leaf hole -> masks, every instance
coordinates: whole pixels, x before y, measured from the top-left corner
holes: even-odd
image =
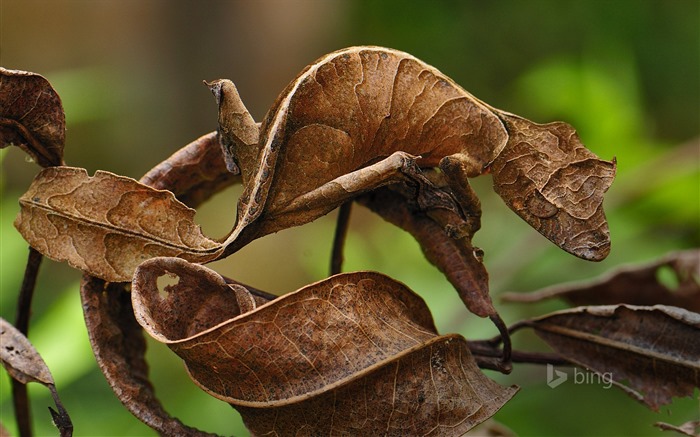
[[[656,271],[656,278],[657,282],[665,287],[670,291],[674,291],[678,289],[680,285],[680,280],[676,271],[674,268],[668,265],[664,265],[659,267]]]
[[[158,277],[157,281],[157,285],[160,296],[163,299],[167,299],[168,295],[171,290],[171,287],[174,287],[178,285],[180,280],[179,276],[169,272],[166,272],[166,274]]]

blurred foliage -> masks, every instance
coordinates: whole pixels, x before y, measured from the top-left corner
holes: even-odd
[[[254,2],[57,2],[56,10],[47,2],[8,0],[1,2],[2,66],[31,70],[46,75],[63,98],[68,122],[67,162],[94,170],[98,168],[136,177],[185,143],[215,127],[215,105],[197,81],[218,76],[233,78],[258,119],[276,95],[301,67],[323,53],[349,45],[374,44],[405,50],[442,70],[474,95],[495,106],[541,122],[564,120],[573,124],[588,147],[604,159],[618,158],[618,175],[605,202],[613,243],[610,258],[594,265],[561,252],[512,214],[491,191],[489,177],[473,181],[483,203],[482,228],[474,241],[485,250],[494,296],[505,290],[528,291],[556,283],[592,277],[621,264],[652,259],[672,250],[700,246],[700,4],[695,0],[633,0],[429,1],[299,1],[290,6],[281,0]],[[46,260],[41,270],[29,336],[50,367],[75,426],[75,435],[154,435],[119,404],[94,364],[84,327],[77,290],[78,274],[67,267]],[[650,412],[615,389],[607,390],[596,384],[566,384],[550,390],[542,366],[517,365],[510,376],[492,375],[504,384],[521,384],[523,390],[494,417],[521,435],[663,435],[650,425],[656,421],[678,423],[699,419],[698,400],[681,399],[661,413]],[[459,332],[472,340],[496,334],[489,322],[471,317],[447,282],[424,259],[411,237],[358,207],[354,210],[346,255],[346,270],[372,269],[382,271],[409,285],[427,300],[441,332]],[[326,276],[333,225],[333,214],[314,223],[260,239],[229,259],[213,264],[221,273],[280,294]],[[203,393],[189,381],[178,359],[162,346],[150,342],[149,360],[156,389],[168,410],[191,425],[222,434],[246,435],[233,409]],[[2,150],[0,156],[0,316],[12,321],[27,249],[12,225],[18,198],[38,170],[16,150]],[[220,194],[197,213],[207,235],[220,236],[231,227],[237,190]],[[51,402],[45,389],[31,390],[37,435],[54,435],[46,408]],[[548,302],[530,306],[498,305],[507,323],[564,307],[563,303]],[[0,376],[0,420],[14,433],[8,377]],[[533,337],[525,333],[515,335],[516,349],[543,348]]]

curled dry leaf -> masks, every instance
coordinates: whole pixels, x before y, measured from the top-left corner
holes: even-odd
[[[237,226],[227,240],[227,252],[233,252],[255,238],[284,228],[309,222],[356,196],[385,184],[403,180],[412,160],[421,168],[440,167],[461,205],[474,201],[466,179],[493,170],[496,190],[521,217],[565,250],[583,258],[597,260],[604,258],[609,250],[608,228],[602,210],[602,194],[612,182],[614,163],[601,161],[582,146],[573,129],[564,123],[539,125],[488,106],[464,90],[441,72],[406,53],[384,48],[363,46],[347,48],[322,57],[302,71],[280,95],[256,133],[254,121],[245,108],[234,85],[230,81],[220,80],[209,84],[219,103],[219,130],[226,159],[241,169],[245,191],[239,202]]]
[[[271,404],[269,408],[237,407],[246,425],[254,435],[314,435],[451,436],[462,436],[466,432],[495,414],[517,391],[516,387],[502,387],[489,379],[478,369],[463,337],[456,335],[436,336],[416,348],[409,349],[365,373],[362,378],[338,386],[335,390],[322,392],[301,402]]]
[[[216,258],[221,248],[220,244],[205,237],[194,221],[195,212],[179,202],[195,207],[217,192],[241,179],[227,170],[214,132],[199,138],[181,149],[147,173],[139,182],[107,172],[99,171],[91,178],[84,169],[65,167],[41,171],[25,194],[20,198],[21,210],[14,224],[26,240],[45,256],[61,261],[66,261],[72,266],[108,281],[130,281],[135,268],[141,261],[155,256],[176,255],[193,261],[204,262]]]
[[[158,399],[148,378],[148,369],[145,359],[145,344],[141,327],[135,321],[129,295],[124,284],[109,284],[98,278],[84,275],[81,285],[81,294],[87,328],[93,351],[99,366],[116,395],[133,414],[148,426],[165,435],[211,435],[187,426],[167,413]],[[179,200],[191,207],[195,207],[223,188],[236,181],[237,176],[226,169],[215,133],[211,133],[201,137],[187,145],[159,164],[141,178],[140,182],[156,189],[170,189]]]
[[[233,184],[240,182],[240,175],[227,170],[219,144],[216,132],[212,132],[201,137],[180,149],[168,158],[156,166],[138,181],[155,189],[171,191],[179,201],[194,209],[216,193]]]
[[[26,193],[20,199],[21,210],[15,222],[16,228],[33,247],[49,258],[67,262],[74,267],[111,282],[130,281],[135,269],[143,260],[157,256],[178,256],[197,262],[203,262],[216,258],[220,244],[205,237],[194,221],[195,211],[178,202],[171,192],[153,189],[132,179],[101,171],[90,177],[84,169],[68,167],[46,168],[38,174]]]
[[[700,433],[700,421],[690,421],[677,426],[662,422],[655,423],[655,426],[662,430],[669,431],[673,431],[682,435],[690,437],[697,437]]]
[[[60,98],[47,80],[40,75],[26,71],[10,70],[0,67],[0,148],[4,148],[10,145],[15,145],[20,147],[42,167],[63,165],[63,152],[65,141],[65,116]]]
[[[490,297],[488,285],[488,274],[482,261],[480,249],[473,247],[471,243],[471,235],[467,234],[461,238],[455,238],[449,234],[434,220],[408,197],[397,190],[396,185],[391,188],[385,187],[366,194],[358,198],[358,202],[367,207],[391,223],[407,231],[418,241],[423,252],[428,260],[439,268],[454,287],[469,310],[476,315],[483,317],[497,314]],[[462,229],[474,226],[478,229],[479,211],[473,211],[470,224],[458,214],[454,204],[452,209],[447,201],[439,212],[452,215],[454,228]],[[425,195],[430,185],[425,184],[421,188]]]
[[[135,319],[126,283],[107,283],[101,279],[84,275],[81,284],[81,300],[89,339],[98,364],[107,381],[119,399],[132,414],[144,423],[163,435],[184,436],[215,436],[184,425],[179,420],[168,415],[157,398],[148,377],[148,366],[145,360],[146,342],[141,328]]]
[[[657,304],[684,308],[700,314],[700,249],[693,249],[685,251],[674,252],[648,264],[624,266],[590,282],[558,285],[530,293],[509,293],[503,295],[503,301],[520,302],[536,302],[547,299],[559,297],[574,305],[606,305],[623,303],[644,306],[649,306]],[[664,283],[664,274],[668,274],[670,283]]]
[[[12,325],[4,319],[0,317],[0,360],[12,378],[24,384],[31,382],[39,382],[50,390],[58,411],[50,410],[54,423],[59,429],[61,437],[68,437],[72,436],[73,426],[71,420],[60,399],[52,376],[46,364],[38,352],[26,337]]]
[[[0,359],[10,375],[15,379],[25,384],[29,382],[38,382],[44,385],[50,385],[54,384],[53,378],[46,364],[34,347],[25,336],[4,319],[0,317]]]
[[[700,315],[680,308],[657,305],[649,307],[627,305],[582,307],[556,312],[530,321],[525,324],[534,328],[537,334],[562,356],[572,362],[610,377],[613,382],[633,397],[656,411],[659,406],[670,403],[673,396],[692,396],[694,387],[700,387]]]
[[[136,318],[150,335],[166,344],[183,359],[193,380],[210,394],[231,404],[239,410],[246,424],[255,435],[273,432],[284,435],[299,431],[324,434],[393,435],[459,435],[492,415],[516,393],[517,387],[503,388],[489,379],[479,371],[462,337],[437,335],[429,310],[422,300],[404,286],[379,273],[363,272],[337,275],[281,297],[261,306],[245,296],[245,288],[238,286],[230,287],[212,270],[179,259],[155,258],[144,263],[137,270],[132,286],[132,297]],[[157,284],[158,277],[167,274],[179,277],[178,283],[166,287],[162,296]]]

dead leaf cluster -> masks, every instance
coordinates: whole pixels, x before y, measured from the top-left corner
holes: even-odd
[[[117,396],[135,416],[164,435],[203,435],[165,412],[148,379],[143,332],[168,345],[183,360],[193,381],[209,394],[235,406],[254,435],[461,435],[493,415],[519,390],[492,382],[478,367],[510,372],[511,360],[544,363],[549,359],[614,374],[615,383],[654,409],[676,396],[690,395],[698,384],[700,315],[676,307],[623,305],[630,290],[652,273],[640,270],[602,280],[588,291],[574,289],[547,293],[565,296],[583,306],[505,327],[491,299],[483,254],[471,241],[480,227],[481,205],[467,179],[492,173],[495,191],[514,212],[562,249],[587,260],[601,261],[610,251],[610,235],[601,202],[615,175],[615,161],[602,161],[584,147],[572,127],[564,123],[537,124],[492,107],[474,97],[441,72],[404,52],[362,45],[331,53],[310,64],[283,90],[261,123],[254,121],[230,80],[208,82],[219,109],[219,129],[190,143],[159,164],[138,181],[101,170],[90,176],[84,169],[63,166],[65,123],[59,97],[42,76],[2,69],[0,146],[18,145],[44,167],[21,199],[15,226],[35,251],[84,271],[81,292],[86,323],[97,362]],[[406,286],[376,271],[341,273],[342,237],[336,240],[331,276],[280,297],[222,276],[202,264],[229,256],[259,237],[313,221],[340,206],[348,214],[352,203],[360,204],[414,236],[428,260],[442,272],[472,313],[492,320],[502,335],[490,341],[469,341],[456,334],[439,335],[425,302]],[[205,236],[194,220],[195,208],[222,189],[239,182],[244,188],[229,235],[216,239]],[[683,297],[665,298],[650,284],[643,305],[676,304],[697,311],[698,272],[682,275]],[[511,350],[510,332],[530,326],[557,352],[554,356]],[[164,288],[157,286],[160,276],[176,277],[177,282]],[[16,370],[13,357],[2,361]]]

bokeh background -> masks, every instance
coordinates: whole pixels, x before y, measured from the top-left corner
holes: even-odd
[[[647,261],[670,251],[700,246],[700,2],[694,0],[371,1],[313,0],[300,1],[0,0],[0,65],[37,72],[48,78],[63,99],[68,125],[65,159],[69,165],[108,171],[136,178],[191,140],[216,128],[216,104],[201,80],[232,78],[256,120],[261,119],[279,92],[306,65],[325,53],[351,45],[380,45],[407,51],[440,69],[473,94],[492,105],[539,122],[563,120],[573,124],[588,147],[604,159],[618,158],[618,175],[605,201],[613,240],[611,256],[599,264],[587,263],[560,251],[511,213],[491,190],[489,176],[474,181],[483,203],[482,228],[474,242],[485,250],[494,298],[504,291],[530,291],[553,284],[591,278],[622,264]],[[78,293],[79,274],[65,265],[45,260],[40,275],[29,336],[52,370],[60,393],[75,423],[75,436],[155,435],[122,407],[97,369],[86,335]],[[494,417],[520,435],[662,435],[651,424],[657,420],[679,424],[700,417],[698,399],[680,399],[655,414],[618,391],[595,383],[548,387],[542,366],[518,365],[510,376],[488,374],[505,384],[519,384],[523,390]],[[458,332],[473,340],[496,334],[490,323],[470,315],[444,278],[425,260],[411,237],[358,207],[354,210],[347,248],[345,270],[375,269],[403,281],[427,300],[441,332]],[[327,276],[334,213],[311,224],[262,238],[228,259],[212,264],[221,273],[274,293],[284,293]],[[248,435],[233,409],[200,391],[189,381],[179,360],[160,344],[151,343],[148,354],[156,390],[168,410],[190,425],[221,434]],[[11,321],[27,253],[27,246],[12,226],[18,199],[39,169],[18,150],[0,150],[0,315]],[[235,203],[240,190],[230,189],[203,206],[196,216],[207,236],[225,236],[235,220]],[[37,435],[55,435],[46,407],[52,404],[47,390],[36,384],[30,385]],[[566,307],[555,301],[535,305],[497,304],[507,323]],[[0,375],[0,421],[15,433],[7,374]],[[542,349],[535,337],[519,332],[514,339],[518,349]]]

